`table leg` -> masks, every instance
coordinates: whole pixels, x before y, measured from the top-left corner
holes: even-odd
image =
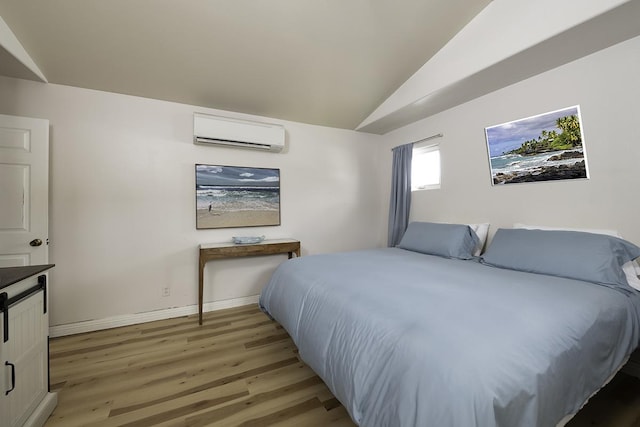
[[[288,253],[288,258],[290,259],[294,258],[293,257],[294,252],[296,255],[296,257],[300,257],[300,250],[299,248],[293,251],[289,252]]]
[[[198,299],[199,325],[202,325],[203,321],[203,283],[204,269],[204,265],[205,265],[202,259],[200,259],[199,262],[199,297]]]

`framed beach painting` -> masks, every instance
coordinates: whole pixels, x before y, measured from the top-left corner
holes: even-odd
[[[554,111],[485,128],[485,132],[490,163],[492,185],[588,178],[588,172],[579,105]]]
[[[196,164],[196,229],[205,229],[239,227],[266,226],[280,225],[280,169],[256,168],[231,166]]]

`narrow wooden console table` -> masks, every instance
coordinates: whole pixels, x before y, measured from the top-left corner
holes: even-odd
[[[288,253],[289,259],[292,259],[294,252],[299,258],[300,254],[300,241],[291,239],[275,239],[271,240],[264,240],[263,242],[255,244],[235,244],[230,242],[224,243],[201,244],[199,252],[199,298],[198,302],[199,316],[199,324],[202,325],[203,305],[204,271],[206,263],[211,260],[228,258],[254,256]]]

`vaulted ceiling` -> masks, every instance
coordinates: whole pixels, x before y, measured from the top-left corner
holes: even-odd
[[[145,97],[327,126],[354,129],[488,4],[490,0],[189,0],[62,0],[48,1],[26,0],[0,0],[0,15],[49,82]],[[38,79],[22,69],[5,50],[0,49],[0,75]]]
[[[0,75],[152,98],[299,122],[382,134],[452,107],[640,35],[640,0],[419,0],[81,0],[0,0]]]

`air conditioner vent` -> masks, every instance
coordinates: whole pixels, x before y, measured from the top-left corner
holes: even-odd
[[[194,113],[194,143],[205,145],[215,145],[230,146],[275,152],[279,152],[284,148],[285,140],[285,128],[280,125],[249,121],[198,113]]]

